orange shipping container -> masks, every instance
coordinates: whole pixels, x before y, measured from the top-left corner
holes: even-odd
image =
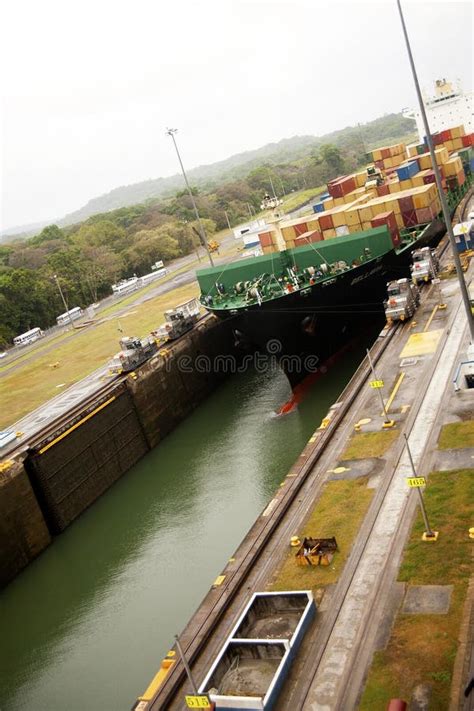
[[[349,226],[358,226],[360,229],[361,222],[358,209],[357,208],[353,208],[344,212],[345,219],[345,223]]]

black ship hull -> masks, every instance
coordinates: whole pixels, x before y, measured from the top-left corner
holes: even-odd
[[[278,359],[292,386],[296,385],[307,375],[322,367],[327,359],[360,335],[375,337],[385,322],[383,301],[386,297],[386,283],[391,279],[409,276],[412,250],[425,246],[435,246],[445,231],[444,223],[436,219],[426,229],[417,240],[399,251],[390,250],[386,254],[336,276],[332,279],[313,285],[310,290],[296,291],[270,301],[252,305],[233,314],[226,310],[213,309],[214,314],[222,318],[232,318],[236,341],[242,348],[255,348]]]

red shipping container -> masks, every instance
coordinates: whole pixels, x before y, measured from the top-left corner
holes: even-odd
[[[342,181],[340,183],[342,189],[343,195],[345,195],[351,192],[357,188],[356,184],[355,179],[349,176]]]
[[[306,246],[308,243],[308,239],[305,237],[296,237],[294,241],[294,246],[297,247]]]
[[[413,208],[413,210],[406,211],[401,213],[402,215],[403,222],[405,227],[413,227],[417,225],[417,219],[416,212]]]
[[[390,148],[382,148],[380,149],[381,151],[382,159],[384,160],[391,157],[391,153]]]
[[[443,143],[442,135],[439,133],[434,133],[433,135],[432,133],[433,142],[435,146],[438,146]]]
[[[380,170],[384,169],[384,161],[382,160],[376,160],[378,161],[374,161],[375,168],[376,167],[380,169]]]
[[[329,185],[328,186],[328,191],[333,198],[343,197],[343,195],[341,183],[337,182],[338,183],[333,183]]]
[[[461,186],[465,183],[465,175],[464,170],[461,170],[457,175],[457,177],[458,185]]]
[[[309,239],[311,243],[322,241],[323,239],[322,233],[319,231],[314,231],[308,235]]]
[[[389,211],[384,213],[380,213],[374,217],[371,221],[371,227],[377,227],[383,225],[387,225],[390,233],[398,230],[398,228],[394,212],[393,211]]]
[[[414,210],[414,205],[413,198],[412,195],[404,197],[400,197],[398,201],[400,208],[401,213],[408,212]]]
[[[431,170],[423,176],[423,183],[425,184],[434,183],[435,181],[435,177],[434,172],[435,171]]]
[[[333,223],[332,216],[333,215],[329,214],[320,213],[319,219],[318,220],[320,228],[324,231],[325,230],[331,229],[334,227]]]
[[[377,192],[378,196],[384,196],[389,194],[390,192],[388,185],[382,184],[384,185],[381,185],[377,186]]]
[[[308,228],[307,223],[300,223],[296,225],[294,225],[295,232],[297,237],[307,232]]]
[[[450,128],[442,131],[441,130],[440,134],[443,143],[447,141],[452,140]]]
[[[260,233],[259,236],[260,246],[265,247],[272,246],[273,243],[272,238],[272,233],[270,232],[266,232],[264,233]]]
[[[434,216],[431,207],[421,208],[416,210],[417,220],[418,224],[422,224],[431,222]]]

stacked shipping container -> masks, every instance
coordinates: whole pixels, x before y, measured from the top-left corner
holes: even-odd
[[[385,175],[383,184],[375,185],[376,180],[371,182],[366,170],[350,175],[339,176],[328,183],[328,192],[321,197],[321,201],[313,207],[314,215],[287,221],[260,235],[260,242],[265,254],[278,250],[277,230],[281,229],[281,233],[287,249],[363,231],[386,223],[395,246],[400,243],[400,230],[431,222],[439,214],[441,207],[430,156],[425,144],[413,144],[407,147],[403,143],[376,149],[371,154],[375,164]],[[444,189],[452,189],[465,183],[465,174],[473,168],[473,157],[474,133],[466,136],[462,126],[435,134],[435,147],[436,162],[440,169]]]

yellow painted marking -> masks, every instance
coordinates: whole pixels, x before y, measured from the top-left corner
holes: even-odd
[[[386,412],[388,413],[391,405],[405,376],[405,372],[401,372],[399,377],[385,406]],[[382,417],[384,413],[381,413]]]
[[[329,472],[327,473],[332,473],[339,474],[343,473],[347,471],[350,471],[350,468],[347,468],[343,466],[341,466],[327,471]]]
[[[81,420],[60,435],[55,439],[49,443],[39,450],[39,453],[42,454],[57,443],[64,438],[71,432],[76,429],[83,424],[108,405],[115,400],[115,395],[98,407]]]
[[[425,477],[407,477],[406,481],[409,487],[414,488],[418,488],[426,486],[426,481]]]
[[[204,708],[208,709],[211,708],[210,702],[207,696],[186,695],[185,698],[186,704],[188,708]]]
[[[228,562],[233,563],[231,562],[235,562],[235,558],[231,557],[233,558],[230,558]]]
[[[374,389],[379,389],[383,388],[384,384],[384,381],[382,380],[372,380],[374,381],[370,381],[370,387]]]
[[[360,425],[364,425],[368,424],[372,421],[371,418],[363,418],[359,420],[358,424]]]
[[[220,586],[224,581],[226,577],[225,575],[221,575],[217,577],[213,584],[213,587]]]
[[[154,696],[165,680],[175,662],[174,658],[176,654],[172,649],[162,662],[160,668],[141,697],[137,697],[139,701],[150,701]]]
[[[315,442],[317,437],[316,434],[313,434],[311,438],[307,441],[310,443],[311,443]]]
[[[403,414],[407,412],[410,408],[410,405],[403,405],[401,408],[401,413]]]
[[[410,336],[405,346],[400,354],[400,358],[419,356],[434,353],[437,347],[439,341],[443,333],[443,329],[439,329],[424,333],[415,333]]]
[[[429,331],[428,330],[435,315],[439,307],[439,305],[435,305],[426,325],[425,326],[423,330],[423,332]]]

